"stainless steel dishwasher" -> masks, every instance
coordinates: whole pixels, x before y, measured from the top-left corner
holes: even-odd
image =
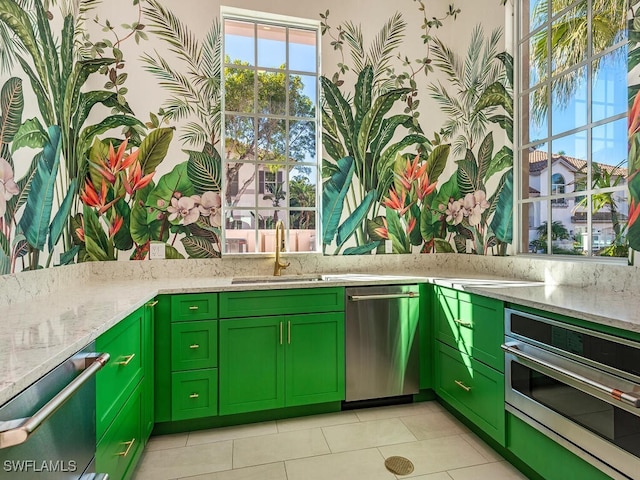
[[[390,286],[376,286],[346,288],[346,402],[385,398],[411,394],[419,392],[419,289],[417,285],[394,285]]]
[[[31,480],[36,479],[59,480],[107,480],[109,475],[94,473],[94,457],[96,449],[96,398],[95,375],[109,360],[109,353],[94,353],[94,344],[90,344],[81,351],[65,361],[28,388],[0,407],[0,479]]]

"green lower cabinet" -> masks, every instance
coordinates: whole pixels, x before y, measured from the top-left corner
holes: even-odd
[[[219,361],[220,379],[220,390],[219,407],[220,415],[224,415],[343,400],[344,396],[344,313],[323,313],[318,314],[278,316],[220,320],[220,357]]]
[[[138,386],[97,445],[96,454],[96,471],[109,474],[110,478],[121,480],[130,478],[138,458],[142,452],[144,445],[142,437],[143,432],[142,417],[142,385]]]
[[[218,369],[204,369],[179,372],[172,373],[172,390],[171,394],[172,402],[172,420],[178,420],[215,416],[218,412],[218,397],[217,393],[218,381]]]
[[[96,351],[110,353],[110,361],[96,374],[96,425],[97,439],[99,440],[112,423],[125,402],[143,378],[144,372],[146,345],[147,341],[144,337],[145,309],[140,308],[96,339]]]
[[[569,479],[592,480],[606,480],[611,478],[598,469],[555,442],[520,419],[507,413],[507,448],[521,460],[546,480],[565,480]]]
[[[287,342],[285,356],[285,398],[286,406],[294,406],[329,402],[344,399],[345,385],[344,354],[345,356],[343,314],[314,314],[291,316],[286,317],[287,327]]]
[[[153,343],[155,318],[154,317],[154,308],[157,303],[155,300],[145,305],[144,310],[145,315],[143,326],[143,367],[144,375],[142,383],[142,427],[143,439],[145,443],[149,438],[154,426],[154,347]]]
[[[435,370],[435,389],[437,394],[450,405],[479,427],[501,445],[505,445],[504,375],[469,356],[444,344],[437,342],[437,346]]]
[[[223,415],[278,408],[284,405],[284,320],[282,316],[239,319],[219,320],[219,369],[220,381],[219,414]]]
[[[197,369],[212,368],[217,366],[218,346],[218,340],[217,335],[218,325],[217,320],[207,320],[205,321],[183,322],[176,322],[171,325],[171,361],[172,371],[177,371]]]

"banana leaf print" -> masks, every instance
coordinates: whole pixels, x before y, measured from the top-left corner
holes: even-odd
[[[380,202],[394,179],[392,167],[397,155],[406,148],[419,146],[426,151],[430,146],[430,142],[414,124],[413,117],[405,114],[387,115],[399,101],[412,91],[407,88],[393,88],[376,96],[373,66],[365,65],[360,72],[354,88],[353,100],[347,100],[336,84],[326,77],[320,77],[325,103],[322,114],[323,124],[323,144],[331,160],[325,159],[324,171],[337,180],[345,176],[341,165],[346,157],[350,159],[354,181],[341,184],[342,190],[331,190],[323,207],[325,226],[330,228],[324,230],[323,241],[324,248],[336,238],[337,254],[349,238],[355,234],[357,249],[347,249],[344,253],[369,252],[380,244],[379,240],[373,240],[367,231],[367,219],[380,208]],[[343,207],[347,210],[348,216],[340,235],[335,236],[340,218],[335,218],[336,212],[342,215]],[[395,143],[391,143],[400,126],[410,132]],[[338,208],[336,201],[341,203]]]
[[[3,28],[14,36],[18,45],[14,46],[15,56],[31,87],[39,113],[39,117],[29,118],[17,126],[11,147],[12,153],[24,148],[46,149],[50,141],[50,126],[56,125],[59,130],[59,145],[61,161],[55,171],[54,192],[52,208],[57,211],[54,234],[47,238],[54,243],[48,246],[51,254],[54,247],[61,239],[67,252],[74,246],[70,219],[77,207],[76,194],[86,167],[87,153],[95,137],[115,128],[124,127],[144,129],[144,124],[132,116],[132,111],[123,99],[114,93],[102,90],[81,92],[89,77],[116,62],[115,58],[103,58],[78,60],[75,24],[76,20],[70,12],[63,17],[62,28],[58,36],[52,31],[50,19],[41,0],[32,1],[32,12],[28,13],[12,0],[0,0],[0,22]],[[30,182],[41,182],[44,177],[43,168],[32,165],[22,188],[31,189]],[[44,248],[41,232],[35,235],[33,229],[27,237],[32,250]],[[88,119],[98,105],[111,110],[92,125],[88,125]],[[38,255],[33,251],[30,260],[37,260]],[[38,268],[38,264],[30,263],[27,268]],[[16,212],[20,205],[16,204],[12,210]]]

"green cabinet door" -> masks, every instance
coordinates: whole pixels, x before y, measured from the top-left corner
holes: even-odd
[[[503,303],[498,300],[483,297],[442,287],[436,287],[434,319],[436,338],[499,371],[504,371],[504,357],[500,346],[504,338],[504,316]]]
[[[283,407],[285,403],[284,390],[284,319],[281,315],[273,317],[262,317],[219,320],[219,414],[224,415]]]
[[[217,415],[217,401],[218,369],[213,368],[209,369],[175,372],[172,375],[172,420],[183,420],[193,418],[197,418],[208,417]]]
[[[96,339],[96,351],[109,353],[111,357],[108,363],[96,374],[96,425],[97,439],[101,438],[135,388],[136,388],[144,376],[143,367],[145,363],[143,343],[144,308],[140,308]]]
[[[469,356],[440,342],[437,346],[435,381],[435,389],[437,394],[450,405],[460,412],[503,446],[505,445],[504,375]]]
[[[146,442],[150,436],[154,426],[154,324],[155,320],[154,311],[157,301],[154,300],[146,304],[144,308],[145,316],[143,326],[143,370],[144,374],[142,390],[142,433],[144,442]]]
[[[285,355],[286,395],[286,406],[293,406],[344,400],[345,379],[344,360],[344,313],[323,313],[321,314],[293,315],[284,317],[286,324],[286,351]]]

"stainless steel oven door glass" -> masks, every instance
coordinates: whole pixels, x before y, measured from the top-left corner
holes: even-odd
[[[505,364],[505,398],[508,410],[546,434],[568,440],[564,445],[614,478],[640,478],[640,388],[636,360],[640,347],[626,340],[528,314],[506,309]]]
[[[0,479],[12,479],[83,480],[106,478],[95,474],[93,461],[96,448],[96,430],[95,426],[96,410],[95,374],[109,358],[108,354],[93,353],[93,345],[89,345],[82,351],[67,360],[34,384],[0,407]]]

